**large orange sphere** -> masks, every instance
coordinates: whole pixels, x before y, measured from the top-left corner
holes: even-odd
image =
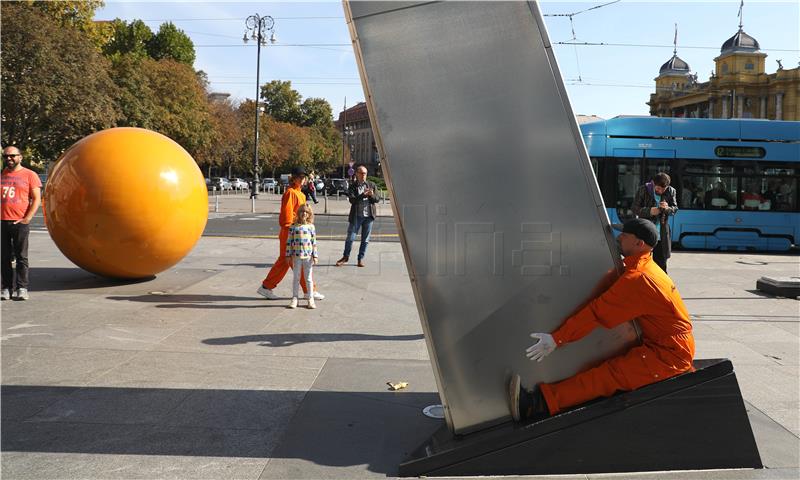
[[[140,278],[149,277],[170,267],[180,261],[194,246],[204,230],[208,214],[208,200],[204,177],[192,157],[179,145],[168,137],[152,131],[136,128],[113,128],[89,135],[76,143],[61,156],[50,173],[45,194],[46,223],[51,236],[62,253],[81,268],[99,275],[115,278]]]

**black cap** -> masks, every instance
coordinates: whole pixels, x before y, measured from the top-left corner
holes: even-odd
[[[291,175],[294,176],[306,176],[307,174],[304,168],[299,166],[297,167],[293,167],[291,171]]]
[[[640,218],[637,218],[626,221],[623,225],[613,223],[612,227],[616,230],[626,233],[632,234],[652,247],[654,247],[658,241],[659,236],[654,223],[648,220]]]

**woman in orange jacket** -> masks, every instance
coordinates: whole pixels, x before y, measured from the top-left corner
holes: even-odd
[[[608,397],[619,391],[629,391],[691,370],[694,353],[694,342],[689,314],[673,282],[653,260],[651,252],[659,239],[653,222],[642,219],[634,219],[625,223],[619,238],[620,247],[624,257],[625,271],[608,290],[568,319],[553,334],[539,333],[530,334],[539,341],[527,349],[526,354],[529,359],[539,361],[564,344],[579,340],[598,327],[611,328],[636,318],[641,329],[642,344],[632,348],[625,353],[607,360],[601,364],[556,383],[542,383],[529,390],[522,388],[519,375],[513,375],[509,385],[509,392],[512,416],[516,421],[540,419],[599,397]]]

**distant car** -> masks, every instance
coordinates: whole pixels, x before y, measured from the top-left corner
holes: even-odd
[[[347,195],[349,184],[348,179],[336,178],[332,178],[326,180],[325,188],[328,195],[337,195],[342,194]]]
[[[224,190],[228,190],[232,189],[232,185],[228,179],[221,177],[215,177],[211,179],[211,186],[216,188],[216,189],[221,191]]]
[[[232,189],[248,189],[249,187],[248,183],[244,180],[240,178],[231,178],[229,180]]]
[[[262,191],[267,191],[272,190],[274,191],[277,187],[277,181],[273,178],[266,178],[262,180]]]

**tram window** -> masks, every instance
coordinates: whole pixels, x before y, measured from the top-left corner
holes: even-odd
[[[765,164],[755,162],[749,163],[742,166],[742,170],[745,175],[783,176],[792,176],[798,173],[794,168],[787,168],[782,164]]]
[[[767,178],[767,187],[765,195],[771,202],[771,209],[779,211],[794,211],[798,210],[797,199],[797,178],[786,177],[780,178]]]
[[[700,162],[696,161],[690,161],[685,164],[684,173],[687,174],[697,174],[720,175],[734,175],[734,166],[729,163],[723,163],[715,161],[704,161]]]
[[[620,219],[632,218],[633,214],[630,208],[632,204],[637,190],[642,182],[641,167],[641,160],[633,158],[616,158],[616,193],[615,206]]]
[[[734,175],[734,167],[713,162],[687,162],[683,171],[679,207],[690,209],[736,209],[738,196],[737,179]]]

